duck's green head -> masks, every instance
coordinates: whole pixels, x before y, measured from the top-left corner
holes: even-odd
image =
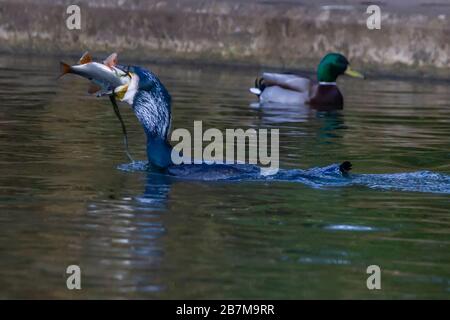
[[[329,53],[323,57],[318,67],[317,72],[318,82],[335,82],[338,76],[344,74],[354,77],[361,78],[365,77],[360,73],[351,69],[348,61],[346,57],[341,54],[337,53]]]

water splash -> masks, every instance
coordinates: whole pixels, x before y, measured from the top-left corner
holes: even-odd
[[[133,161],[133,162],[121,164],[117,167],[119,170],[129,172],[143,171],[147,171],[148,165],[148,163],[144,161]]]
[[[373,189],[433,193],[450,194],[450,176],[445,174],[428,171],[420,171],[405,173],[367,174],[350,174],[344,177],[339,170],[339,164],[334,164],[323,167],[316,167],[304,170],[300,169],[285,170],[281,169],[275,175],[262,175],[260,167],[252,165],[199,164],[197,165],[183,165],[171,167],[169,170],[170,176],[177,179],[184,179],[202,181],[233,181],[237,182],[248,181],[255,181],[294,182],[303,184],[313,188],[321,189],[338,187],[359,186],[367,187]],[[143,161],[138,161],[127,164],[118,165],[118,169],[129,172],[148,170],[147,163]]]

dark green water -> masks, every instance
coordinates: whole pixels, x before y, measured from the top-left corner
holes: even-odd
[[[0,58],[0,298],[359,298],[450,298],[450,196],[445,194],[373,190],[362,186],[316,189],[296,183],[241,182],[237,183],[176,181],[139,172],[124,172],[116,168],[127,161],[123,151],[121,129],[108,101],[87,96],[87,82],[73,76],[55,82],[57,59]],[[444,82],[339,79],[339,85],[346,99],[345,110],[332,114],[318,113],[307,108],[289,107],[274,109],[259,109],[249,106],[254,99],[247,91],[259,70],[146,65],[158,74],[173,96],[173,128],[193,128],[193,120],[202,120],[205,128],[263,127],[280,129],[280,159],[282,168],[308,168],[351,159],[356,173],[382,173],[427,170],[450,174],[450,86]],[[122,112],[129,129],[132,154],[138,159],[145,160],[145,136],[128,105],[122,105]],[[69,291],[66,287],[66,266],[79,264],[82,271],[82,291]],[[366,288],[366,267],[373,264],[380,265],[382,272],[382,290],[371,291]]]

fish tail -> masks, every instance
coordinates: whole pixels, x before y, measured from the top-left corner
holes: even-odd
[[[60,62],[60,72],[61,72],[58,78],[58,79],[64,75],[68,73],[71,73],[72,71],[72,70],[71,66],[63,62]]]

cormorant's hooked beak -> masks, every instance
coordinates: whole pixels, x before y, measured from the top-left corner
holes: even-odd
[[[344,74],[349,76],[351,77],[365,79],[365,76],[359,72],[354,70],[349,67],[351,66],[347,66],[347,68],[344,73]]]
[[[121,86],[117,87],[113,90],[113,96],[118,98],[119,100],[123,100],[126,93],[129,87],[129,83],[131,82],[132,78],[132,73],[129,71],[130,67],[130,66],[124,67],[126,66],[116,65],[115,67],[125,73],[129,78],[130,79],[129,82]]]
[[[114,66],[123,72],[126,73],[127,76],[131,78],[132,76],[130,70],[130,66],[128,65],[129,66],[124,66],[116,64],[118,65]]]

